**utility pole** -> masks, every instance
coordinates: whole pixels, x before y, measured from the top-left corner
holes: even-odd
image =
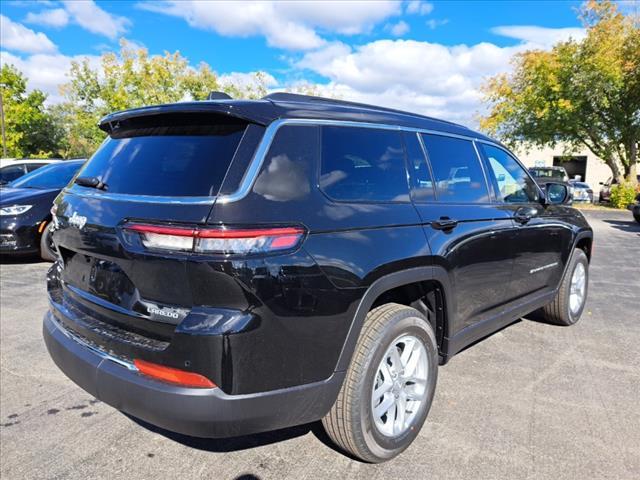
[[[0,123],[2,140],[3,152],[3,158],[7,158],[6,134],[5,133],[5,122],[3,102],[3,89],[6,85],[0,83]]]

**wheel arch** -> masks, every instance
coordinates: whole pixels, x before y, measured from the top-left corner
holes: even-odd
[[[435,331],[441,358],[446,358],[446,350],[447,340],[450,336],[451,320],[449,312],[453,311],[452,306],[453,299],[448,275],[443,267],[437,266],[426,266],[399,271],[388,274],[378,279],[369,286],[360,301],[355,313],[336,366],[336,371],[342,371],[348,368],[367,314],[375,306],[392,301],[408,305],[421,310],[421,306],[415,302],[423,297],[413,298],[421,292],[431,292],[435,289],[439,297],[436,304],[435,318],[429,318]],[[408,301],[398,301],[399,296],[404,295]],[[416,294],[411,294],[411,290],[415,290]]]

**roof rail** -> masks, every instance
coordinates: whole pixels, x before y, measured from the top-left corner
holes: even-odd
[[[449,121],[434,118],[416,113],[390,108],[356,102],[335,99],[324,97],[306,95],[284,92],[275,92],[262,97],[263,100],[269,100],[273,102],[299,102],[322,103],[373,110],[374,111],[387,112],[428,119],[444,123],[461,126]]]
[[[232,97],[226,93],[225,92],[217,91],[211,91],[208,95],[206,99],[207,100],[225,100],[232,99]]]

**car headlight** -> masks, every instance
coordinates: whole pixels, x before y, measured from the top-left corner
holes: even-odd
[[[11,205],[13,206],[0,207],[0,216],[14,216],[22,214],[26,212],[33,207],[32,205]]]

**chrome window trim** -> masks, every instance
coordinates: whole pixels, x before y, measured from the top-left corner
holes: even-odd
[[[431,134],[467,140],[472,142],[479,141],[502,148],[498,144],[472,135],[463,135],[436,130],[388,124],[339,120],[306,118],[302,119],[287,118],[275,120],[268,125],[257,149],[243,177],[239,188],[231,194],[214,196],[182,197],[155,196],[109,193],[75,185],[66,188],[62,191],[78,195],[98,199],[102,198],[116,201],[154,203],[161,204],[191,204],[212,205],[216,203],[225,204],[240,201],[248,195],[252,188],[278,130],[284,125],[305,126],[339,126],[355,128],[366,128],[397,131],[402,132]],[[485,173],[485,182],[487,181]]]
[[[355,128],[367,128],[385,130],[392,130],[400,132],[421,133],[440,135],[472,141],[479,140],[476,136],[468,136],[436,130],[377,123],[309,118],[310,119],[280,119],[273,122],[268,126],[261,142],[245,174],[238,190],[231,194],[218,197],[217,202],[224,204],[238,201],[244,198],[251,190],[258,173],[260,170],[273,140],[279,128],[285,125],[312,126],[339,126]]]

